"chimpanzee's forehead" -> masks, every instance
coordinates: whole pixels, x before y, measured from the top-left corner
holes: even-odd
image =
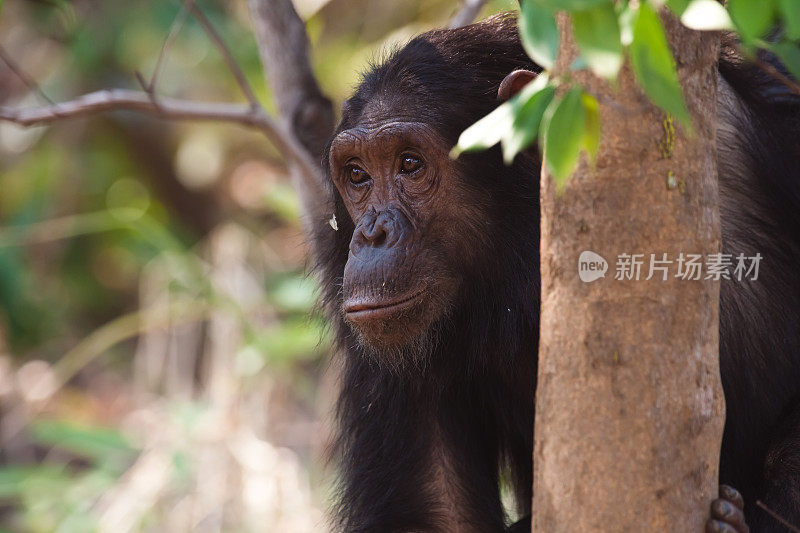
[[[436,130],[426,123],[414,120],[392,119],[359,123],[358,125],[339,132],[335,138],[334,142],[338,139],[344,139],[350,137],[360,137],[383,138],[401,137],[419,135],[426,137],[436,136]]]
[[[347,101],[344,106],[343,111],[342,123],[348,127],[359,125],[373,125],[395,121],[400,122],[422,122],[434,125],[440,124],[442,120],[442,110],[444,106],[441,95],[423,87],[404,84],[398,85],[395,79],[384,80],[382,87],[376,92],[369,91]]]
[[[426,123],[412,120],[392,120],[375,121],[360,123],[356,126],[339,132],[333,140],[331,145],[332,151],[336,151],[349,148],[355,148],[374,143],[378,143],[383,145],[396,143],[416,145],[443,145],[445,141],[434,128]]]

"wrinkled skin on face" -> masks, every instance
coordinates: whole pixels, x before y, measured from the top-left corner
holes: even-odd
[[[421,122],[384,120],[364,123],[340,132],[332,141],[330,153],[330,173],[355,225],[343,278],[344,313],[348,321],[368,345],[376,349],[395,349],[424,340],[434,322],[445,316],[454,304],[462,279],[459,273],[464,271],[463,262],[469,260],[469,234],[464,229],[464,216],[474,216],[454,163],[448,156],[450,146],[433,128]]]

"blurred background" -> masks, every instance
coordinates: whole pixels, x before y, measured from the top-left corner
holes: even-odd
[[[260,133],[224,124],[167,122],[136,114],[120,112],[26,129],[0,122],[0,532],[180,531],[325,531],[325,509],[333,490],[333,473],[324,460],[336,384],[324,319],[315,309],[316,286],[306,267],[306,247],[298,219],[298,201],[290,185],[282,157]],[[55,102],[110,87],[138,89],[136,70],[149,77],[181,5],[179,0],[111,2],[96,0],[4,0],[0,14],[0,45]],[[421,32],[445,25],[461,6],[457,0],[294,0],[307,25],[315,74],[337,110],[371,58]],[[239,89],[203,29],[189,16],[174,42],[159,77],[159,93],[193,100],[242,102]],[[196,2],[223,36],[267,110],[274,109],[262,73],[245,0]],[[42,105],[41,98],[0,61],[0,105],[16,107]],[[495,0],[484,6],[479,17],[516,8],[513,0]]]

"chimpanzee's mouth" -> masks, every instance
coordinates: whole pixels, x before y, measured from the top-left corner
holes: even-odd
[[[378,318],[382,318],[387,316],[412,307],[422,295],[425,289],[411,292],[392,299],[380,299],[368,297],[362,297],[350,298],[345,302],[344,309],[347,316],[352,319]]]

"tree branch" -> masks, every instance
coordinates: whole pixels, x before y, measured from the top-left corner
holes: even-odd
[[[110,89],[86,94],[74,100],[58,103],[48,106],[17,109],[0,106],[0,120],[13,122],[23,126],[30,126],[51,123],[60,119],[75,118],[107,111],[120,110],[137,111],[169,119],[220,120],[261,128],[272,120],[264,114],[254,112],[249,106],[240,104],[194,102],[160,97],[155,102],[150,95],[143,92],[123,89]]]
[[[53,105],[53,101],[41,88],[11,57],[1,45],[0,47],[0,58],[6,65],[26,86],[29,90],[35,93],[43,100]]]
[[[279,124],[266,113],[230,50],[208,19],[196,6],[194,0],[182,0],[183,8],[174,21],[160,54],[150,84],[138,73],[136,75],[145,92],[117,89],[100,91],[84,95],[74,100],[41,107],[18,109],[0,106],[0,120],[27,126],[52,123],[58,120],[91,115],[107,111],[124,110],[139,112],[169,120],[210,120],[234,123],[258,129],[267,136],[288,161],[293,184],[300,198],[304,214],[323,214],[327,210],[331,192],[324,179],[318,162],[333,126],[332,104],[321,94],[308,62],[307,41],[304,26],[288,0],[272,2],[274,10],[268,9],[264,2],[251,1],[256,27],[269,33],[273,16],[281,22],[275,27],[278,35],[259,36],[261,58],[289,56],[292,61],[268,60],[276,73],[277,97],[284,124]],[[206,103],[158,97],[154,90],[162,63],[171,43],[183,22],[186,10],[194,16],[217,48],[250,104]],[[32,90],[46,98],[39,86],[0,49],[0,58]],[[289,94],[294,96],[290,106]]]
[[[155,92],[159,76],[164,62],[174,40],[182,28],[186,20],[188,12],[186,3],[182,2],[180,9],[172,23],[168,34],[163,44],[161,49],[149,83],[145,87],[146,92],[151,93]],[[186,0],[193,5],[195,0]]]
[[[800,528],[797,527],[790,523],[777,513],[769,508],[761,501],[757,499],[756,505],[760,507],[772,517],[779,522],[790,531],[794,533],[800,533]]]
[[[767,48],[764,48],[752,54],[746,53],[741,47],[737,37],[731,34],[726,34],[725,41],[728,46],[732,47],[735,52],[735,56],[740,60],[746,63],[750,63],[764,73],[782,84],[794,95],[800,96],[800,83],[785,75],[768,61],[763,60],[761,53],[768,53],[782,63],[781,59]]]
[[[782,73],[772,65],[762,60],[759,57],[755,56],[751,59],[754,65],[789,89],[795,95],[800,96],[800,85],[789,78]]]
[[[318,177],[320,173],[319,166],[282,126],[274,121],[261,107],[255,108],[245,104],[213,103],[197,102],[158,97],[139,91],[120,89],[93,92],[82,96],[74,100],[55,104],[50,106],[26,108],[19,109],[0,106],[0,121],[12,122],[24,126],[47,124],[61,120],[92,115],[108,111],[123,110],[133,111],[171,120],[210,120],[234,123],[260,130],[292,164],[296,165],[310,176]],[[325,196],[327,190],[321,186],[314,188],[311,182],[298,193],[312,195],[317,194]]]
[[[487,0],[464,0],[463,6],[461,8],[451,19],[449,25],[450,28],[458,28],[470,24],[474,21],[481,9],[485,4]]]
[[[334,126],[334,116],[331,101],[322,94],[309,62],[308,41],[304,23],[295,10],[291,0],[248,0],[259,52],[284,128],[298,144],[303,146],[311,161],[320,161]],[[290,176],[294,187],[298,191],[305,215],[304,226],[306,230],[322,216],[327,218],[331,212],[332,191],[330,186],[324,179],[321,167],[317,163],[315,172],[310,172],[300,167],[290,165]]]
[[[255,95],[253,90],[240,67],[234,58],[231,51],[204,13],[196,6],[194,0],[183,0],[183,4],[187,10],[191,13],[200,24],[209,38],[215,45],[248,101],[254,107],[261,107]]]
[[[249,4],[260,55],[281,116],[286,127],[305,148],[317,159],[321,158],[328,140],[334,128],[334,115],[330,100],[324,96],[318,85],[309,61],[308,41],[304,23],[295,10],[290,0],[249,0]]]

